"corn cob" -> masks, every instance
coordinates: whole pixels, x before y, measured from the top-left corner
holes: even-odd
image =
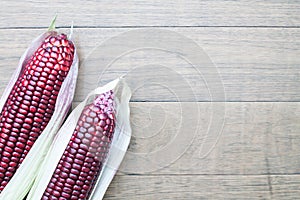
[[[93,102],[85,107],[77,123],[76,127],[68,144],[64,151],[48,185],[42,197],[43,200],[50,199],[88,199],[92,192],[107,156],[113,137],[115,126],[115,112],[113,100],[113,93],[111,90],[98,96]]]
[[[0,191],[2,191],[14,174],[26,156],[36,140],[48,124],[55,109],[55,105],[57,97],[63,82],[67,75],[71,67],[74,55],[74,44],[67,39],[65,34],[58,34],[55,32],[51,32],[34,53],[30,59],[23,64],[23,69],[20,74],[11,91],[7,100],[2,109],[0,117]]]

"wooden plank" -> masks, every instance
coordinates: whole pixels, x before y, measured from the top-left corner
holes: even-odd
[[[90,1],[84,2],[76,1],[68,2],[59,0],[51,1],[28,1],[21,3],[15,0],[5,0],[1,2],[0,12],[1,14],[0,28],[7,27],[34,27],[47,26],[55,13],[59,15],[59,25],[70,25],[73,20],[76,26],[103,26],[107,27],[116,26],[195,26],[300,26],[300,17],[299,13],[300,9],[298,0],[288,1],[281,0],[271,1],[260,1],[256,0],[244,1],[227,1],[219,0],[213,1],[205,0],[199,1],[195,0],[183,1],[162,1],[156,0],[148,1],[144,0],[124,1],[113,1],[105,0],[100,3],[96,1]]]
[[[81,61],[80,72],[75,100],[80,102],[87,93],[99,84],[99,86],[125,73],[129,74],[129,81],[134,90],[133,101],[272,101],[300,101],[299,77],[300,52],[299,43],[300,33],[299,29],[293,29],[221,28],[179,28],[175,29],[74,29],[74,35]],[[0,95],[3,90],[18,62],[19,58],[32,39],[43,30],[21,29],[13,30],[0,30]],[[206,58],[206,53],[217,68]],[[193,55],[193,49],[201,53]],[[165,52],[162,48],[161,44],[165,45]],[[138,49],[136,47],[151,47]]]
[[[270,193],[266,176],[203,176],[201,175],[183,176],[162,175],[164,176],[116,176],[105,195],[104,200],[113,199],[185,199],[245,199],[270,199]],[[287,191],[287,197],[291,196],[290,191]],[[284,198],[289,199],[291,198]]]
[[[300,153],[300,103],[167,103],[159,102],[155,103],[131,102],[131,115],[132,137],[129,149],[117,174],[174,174],[179,175],[194,174],[203,175],[210,174],[214,175],[219,174],[228,175],[233,174],[240,175],[289,174],[300,173],[300,163],[299,159]],[[225,109],[225,115],[222,109]]]
[[[149,176],[136,176],[116,176],[105,195],[105,200],[114,199],[298,199],[300,194],[300,176],[298,175],[289,176],[283,175],[278,176],[270,175],[253,176],[217,175],[189,175],[175,176],[171,175]]]
[[[298,175],[282,176],[274,175],[269,177],[270,178],[272,193],[272,197],[275,199],[295,199],[299,198],[300,194],[300,175]]]

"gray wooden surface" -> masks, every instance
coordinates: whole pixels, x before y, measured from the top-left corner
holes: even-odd
[[[218,69],[224,86],[227,101],[300,101],[299,74],[300,53],[299,44],[300,32],[298,28],[206,28],[197,27],[199,28],[168,28],[168,30],[173,30],[193,40],[207,53]],[[88,61],[87,67],[83,64],[80,70],[79,81],[75,101],[79,101],[83,100],[86,94],[91,90],[90,85],[97,82],[104,67],[98,65],[110,60],[113,56],[109,54],[97,53],[94,49],[98,45],[116,35],[135,29],[101,28],[92,28],[84,29],[80,28],[74,30],[74,38],[76,39],[79,53],[82,62]],[[109,73],[124,73],[124,67],[142,66],[146,63],[163,65],[179,71],[197,89],[194,97],[187,93],[184,95],[185,100],[210,101],[210,97],[207,88],[203,79],[196,75],[192,76],[196,73],[190,65],[177,57],[170,54],[157,51],[141,51],[133,53],[123,58],[118,62],[121,64],[114,66],[114,71],[109,71]],[[34,37],[42,33],[44,29],[37,30],[28,28],[21,31],[17,29],[10,29],[0,30],[1,37],[0,40],[1,47],[0,52],[0,60],[7,66],[0,69],[0,75],[12,73],[19,57]],[[150,100],[155,101],[174,101],[173,96],[157,90],[151,93],[135,94],[133,98],[134,101]],[[10,76],[4,76],[0,81],[0,88],[3,90]],[[116,74],[103,77],[102,82],[104,83],[115,78]],[[12,45],[15,47],[12,54],[7,51]],[[154,71],[148,70],[146,75],[150,75],[158,72]],[[145,78],[145,73],[140,71],[141,75],[136,78]],[[175,82],[177,87],[183,87],[180,82]],[[186,41],[178,41],[180,45]],[[86,85],[84,83],[85,79],[89,81]],[[223,99],[215,99],[215,101],[220,101]],[[198,65],[202,65],[200,59]],[[101,61],[99,58],[99,54],[101,54]],[[18,36],[15,35],[17,30]],[[184,94],[184,87],[182,91]]]
[[[75,107],[94,86],[108,82],[125,73],[132,73],[131,85],[135,87],[131,105],[131,120],[133,131],[133,137],[127,154],[118,172],[106,194],[105,199],[298,199],[300,195],[300,76],[299,72],[300,62],[300,2],[296,0],[290,1],[277,0],[273,1],[227,1],[223,0],[211,1],[198,1],[194,0],[182,1],[73,1],[67,2],[58,0],[49,2],[36,0],[22,3],[18,1],[1,1],[0,18],[0,96],[3,91],[22,54],[31,41],[45,30],[54,14],[58,14],[57,25],[64,31],[69,31],[68,26],[74,21],[74,37],[81,62],[77,89],[74,101]],[[207,54],[219,73],[207,73],[203,78],[195,72],[195,68],[180,58],[188,55],[174,54],[157,50],[141,49],[124,55],[106,69],[109,63],[116,60],[114,53],[133,44],[132,41],[118,42],[119,35],[132,31],[146,30],[152,32],[160,29],[175,32],[193,41]],[[151,66],[164,66],[175,71],[189,84],[189,88],[175,78],[168,83],[170,75]],[[210,83],[221,81],[224,90],[210,91],[206,81]],[[171,39],[149,34],[145,39],[159,41],[152,45]],[[199,70],[203,72],[207,69],[207,60],[198,59],[196,64],[200,66]],[[184,48],[187,40],[175,40],[176,46]],[[152,83],[153,77],[160,81],[158,87]],[[211,93],[216,93],[215,97],[211,98]],[[175,88],[175,93],[169,90]]]

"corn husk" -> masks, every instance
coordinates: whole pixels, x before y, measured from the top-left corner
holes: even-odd
[[[74,57],[72,65],[68,74],[62,85],[58,95],[55,107],[55,110],[51,119],[46,127],[34,144],[29,152],[16,172],[12,178],[1,193],[0,196],[0,200],[16,200],[23,199],[28,192],[33,183],[39,168],[53,140],[56,133],[66,117],[71,106],[71,105],[75,91],[76,82],[78,71],[78,58],[75,47]],[[9,95],[13,87],[25,66],[28,61],[36,50],[48,35],[56,34],[56,32],[52,30],[44,33],[32,41],[31,45],[27,49],[20,59],[18,66],[13,75],[2,95],[0,102],[0,111],[6,102]]]
[[[125,82],[124,78],[119,78],[104,86],[96,89],[89,94],[86,99],[75,108],[59,131],[41,167],[36,180],[27,198],[29,200],[36,200],[41,198],[48,184],[63,153],[69,142],[77,124],[79,118],[85,106],[90,103],[97,95],[113,90],[114,94],[114,102],[116,114],[116,124],[113,138],[106,161],[97,180],[96,184],[89,200],[98,200],[102,199],[122,160],[127,150],[131,136],[131,130],[129,118],[130,113],[129,108],[129,102],[131,95],[131,91]]]

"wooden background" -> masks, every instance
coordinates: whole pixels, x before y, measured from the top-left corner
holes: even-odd
[[[128,66],[142,67],[143,70],[135,72],[136,80],[146,80],[158,73],[163,79],[169,76],[149,67],[148,71],[143,68],[148,63],[158,66],[161,62],[166,66],[179,70],[181,75],[191,83],[190,87],[196,91],[194,97],[189,95],[179,82],[175,82],[181,101],[177,101],[165,88],[152,86],[149,81],[134,92],[131,105],[133,136],[128,153],[120,169],[105,195],[105,199],[269,199],[299,199],[300,193],[300,65],[300,1],[292,0],[257,1],[197,0],[180,1],[176,0],[130,1],[66,1],[55,0],[50,2],[34,0],[21,2],[14,0],[2,0],[0,10],[0,93],[1,95],[23,52],[33,39],[44,31],[55,14],[58,13],[57,26],[66,31],[74,20],[74,37],[81,62],[78,87],[74,101],[75,106],[94,85],[83,84],[87,81],[97,84],[115,79],[120,75],[129,71]],[[125,56],[100,79],[100,74],[108,66],[99,66],[111,58],[109,53],[97,54],[101,44],[120,34],[140,29],[149,30],[163,29],[176,32],[196,42],[210,58],[217,68],[224,87],[225,98],[210,99],[198,75],[188,69],[188,64],[176,56],[143,50]],[[221,127],[217,134],[203,140],[203,134],[209,130],[210,124]],[[165,147],[177,137],[182,138],[171,151]],[[213,109],[216,115],[225,119],[214,123],[211,119]],[[185,41],[176,41],[180,45],[186,45]],[[126,42],[119,47],[126,48]],[[163,42],[164,38],[156,38]],[[203,144],[207,149],[202,150]]]

